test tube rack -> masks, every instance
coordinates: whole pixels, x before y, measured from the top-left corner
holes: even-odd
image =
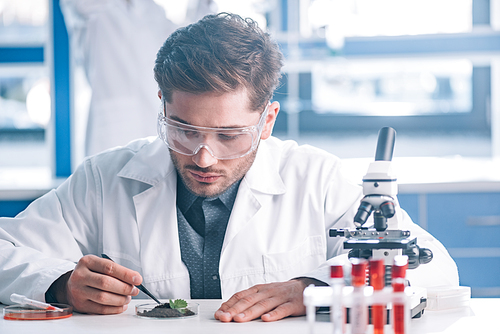
[[[328,286],[319,286],[309,285],[304,291],[303,295],[306,308],[306,318],[310,326],[310,332],[314,334],[314,324],[316,320],[316,313],[318,309],[322,309],[329,308],[340,299],[342,307],[345,309],[344,324],[336,324],[332,323],[332,327],[341,327],[342,331],[338,333],[354,334],[351,327],[353,322],[359,321],[361,319],[352,319],[353,312],[350,312],[353,306],[358,307],[365,307],[368,315],[370,314],[369,310],[374,305],[384,305],[388,311],[387,323],[384,329],[384,334],[404,334],[409,333],[410,320],[412,317],[412,309],[418,309],[426,306],[421,301],[426,299],[426,290],[422,288],[410,287],[406,287],[403,292],[394,292],[392,288],[387,287],[382,290],[376,291],[370,286],[362,287],[361,293],[355,291],[352,286],[347,286],[343,287],[341,296],[335,296],[332,288]],[[397,319],[400,315],[394,316],[394,310],[393,305],[400,305],[404,306],[403,319]],[[371,317],[367,315],[366,320],[366,331],[363,333],[373,333],[373,327],[371,323]],[[395,324],[395,320],[404,322],[404,331],[394,329]],[[331,334],[337,331],[330,331]],[[360,333],[356,330],[356,334]]]

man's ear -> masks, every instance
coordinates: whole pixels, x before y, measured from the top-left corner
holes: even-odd
[[[261,135],[261,139],[264,140],[270,137],[278,114],[279,112],[280,106],[279,102],[275,101],[269,105],[269,106],[267,110],[267,114],[264,127]]]
[[[162,95],[161,90],[158,90],[158,96],[160,100],[162,99]]]

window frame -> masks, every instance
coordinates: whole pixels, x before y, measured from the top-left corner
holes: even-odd
[[[49,7],[49,38],[44,45],[0,45],[0,65],[17,65],[23,64],[48,66],[51,84],[52,117],[51,122],[47,129],[28,129],[38,135],[42,134],[53,146],[53,164],[52,169],[55,178],[68,177],[71,173],[71,134],[70,99],[70,71],[69,42],[68,35],[58,0],[47,0]],[[13,132],[8,129],[4,132]]]
[[[298,90],[300,109],[298,116],[299,133],[316,133],[366,131],[378,131],[381,127],[390,126],[407,133],[430,132],[453,132],[472,133],[480,135],[491,135],[491,113],[488,103],[491,96],[491,66],[474,66],[472,76],[472,108],[470,112],[451,112],[444,114],[437,114],[392,116],[354,115],[340,112],[330,113],[316,113],[312,107],[311,72],[300,72]],[[282,85],[277,91],[274,98],[281,103],[283,112],[276,124],[275,129],[280,132],[286,132],[288,124],[287,102],[288,88],[286,73],[282,80]]]
[[[500,50],[500,31],[490,29],[490,5],[488,1],[480,0],[473,0],[472,13],[473,28],[471,32],[463,33],[404,36],[351,37],[345,38],[343,49],[334,52],[328,48],[325,39],[299,37],[297,19],[289,6],[300,6],[300,1],[289,2],[285,0],[281,0],[282,8],[271,17],[272,30],[276,32],[277,39],[287,60],[281,87],[276,92],[275,99],[281,102],[283,112],[278,119],[275,128],[278,132],[284,132],[293,137],[301,133],[325,134],[329,132],[343,132],[376,131],[383,126],[392,126],[405,132],[422,133],[436,132],[443,133],[457,132],[490,136],[492,131],[491,116],[491,88],[492,82],[491,61]],[[472,108],[470,112],[450,112],[446,114],[437,114],[394,116],[377,116],[355,115],[337,112],[327,113],[314,113],[312,98],[311,62],[325,62],[337,58],[343,58],[347,60],[394,59],[470,59],[473,65],[472,82]],[[288,87],[288,78],[293,86]],[[290,33],[296,38],[288,38]]]

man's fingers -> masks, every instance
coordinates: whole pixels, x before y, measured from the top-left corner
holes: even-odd
[[[264,298],[251,306],[246,308],[244,307],[240,312],[238,305],[226,311],[218,310],[215,315],[215,318],[223,322],[235,321],[236,322],[246,322],[260,317],[263,321],[274,321],[282,319],[286,317],[300,313],[295,304],[288,302],[282,303],[281,298],[270,297],[272,298]]]
[[[286,303],[280,305],[273,310],[262,315],[261,319],[266,322],[275,321],[282,319],[289,316],[297,315],[297,313],[296,306],[292,303]]]
[[[241,312],[250,307],[256,303],[261,299],[265,297],[261,294],[259,294],[259,289],[260,285],[258,285],[245,290],[241,291],[235,294],[227,301],[222,304],[218,311],[214,315],[217,320],[226,321],[224,322],[231,321],[233,316]]]
[[[73,291],[73,307],[80,312],[87,312],[99,314],[107,314],[121,312],[125,309],[122,307],[130,303],[132,297],[128,296],[118,295],[100,290],[89,287],[84,287],[77,291]],[[99,307],[95,308],[97,304]]]
[[[137,272],[122,266],[112,261],[107,259],[103,259],[92,255],[83,257],[80,261],[83,261],[83,263],[89,270],[109,276],[113,277],[131,285],[138,285],[142,283],[142,279],[141,275]]]
[[[114,314],[123,312],[133,296],[137,295],[139,291],[135,285],[142,283],[142,278],[139,273],[124,267],[109,260],[100,258],[92,255],[88,255],[81,258],[66,283],[66,299],[68,303],[72,305],[76,311],[88,313],[103,314]]]
[[[130,270],[112,262],[112,261],[102,259],[95,257],[88,259],[90,258],[85,257],[80,260],[71,276],[70,280],[72,285],[76,289],[81,289],[88,287],[125,296],[138,294],[138,289],[133,285],[125,282],[118,278],[109,275],[105,272],[114,272],[115,274],[123,269]],[[106,263],[102,264],[101,262],[109,262],[115,267],[102,270],[101,269],[106,267]]]
[[[133,285],[124,282],[116,278],[99,273],[95,273],[89,277],[87,281],[87,285],[98,290],[104,291],[119,295],[126,296],[133,295],[137,295],[139,292],[138,288]]]
[[[88,300],[96,303],[101,305],[110,306],[122,306],[130,303],[131,299],[131,295],[125,295],[117,294],[97,289],[91,287],[87,287],[86,295]]]
[[[223,303],[214,316],[218,320],[225,322],[233,321],[242,322],[253,320],[270,311],[280,305],[281,301],[273,295],[275,291],[272,287],[275,284],[266,284],[255,286],[237,293],[230,298],[227,302]]]
[[[249,307],[244,309],[243,311],[233,316],[233,320],[236,322],[243,322],[250,321],[254,319],[258,318],[262,315],[271,312],[277,308],[282,303],[278,298],[274,298],[265,298],[261,300]],[[281,316],[284,317],[289,315],[289,314]]]
[[[305,287],[301,281],[295,280],[281,283],[273,283],[258,285],[238,293],[234,295],[215,312],[214,317],[218,320],[225,322],[233,321],[238,322],[246,322],[261,317],[263,321],[272,321],[281,319],[285,317],[305,314],[305,308],[303,304],[303,291]]]
[[[82,313],[95,314],[118,314],[126,311],[128,307],[128,303],[124,305],[114,306],[100,304],[90,300],[84,300],[76,306],[74,306],[77,311]]]

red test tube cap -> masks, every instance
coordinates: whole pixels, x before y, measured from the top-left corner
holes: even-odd
[[[351,261],[352,267],[351,271],[352,279],[352,285],[356,287],[363,286],[366,284],[366,270],[368,265],[368,261],[366,259],[360,258],[352,258]]]
[[[408,267],[408,256],[404,255],[397,255],[399,256],[395,256],[393,265],[392,270],[392,278],[405,278],[406,276],[406,271]]]
[[[343,266],[341,265],[332,265],[330,268],[330,278],[343,278]]]
[[[373,286],[374,290],[381,290],[384,288],[385,284],[385,263],[383,259],[379,259],[375,260],[371,259],[369,263],[370,285]]]

